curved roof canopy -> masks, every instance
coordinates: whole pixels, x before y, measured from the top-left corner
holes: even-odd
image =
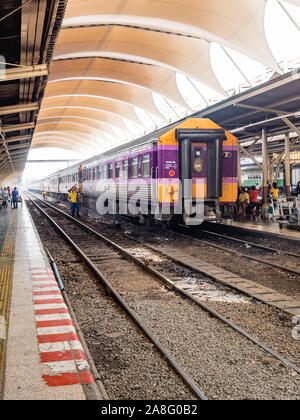
[[[94,152],[122,143],[148,130],[167,123],[170,118],[165,109],[170,109],[177,118],[191,112],[192,108],[178,87],[178,74],[185,76],[199,96],[204,97],[200,86],[210,89],[223,98],[229,95],[213,69],[211,57],[212,44],[217,43],[232,61],[238,72],[244,74],[229,54],[231,50],[250,58],[271,70],[271,75],[282,73],[282,68],[275,59],[266,38],[265,23],[266,6],[269,0],[171,0],[68,0],[64,21],[55,48],[54,57],[32,147],[58,147],[73,149],[91,144]],[[300,0],[280,0],[282,5],[300,6]],[[159,98],[163,106],[156,106]]]

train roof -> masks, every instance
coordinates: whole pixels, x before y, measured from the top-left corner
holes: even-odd
[[[84,165],[94,161],[95,160],[122,152],[124,150],[129,149],[156,141],[158,140],[158,138],[187,119],[186,117],[169,125],[163,127],[157,130],[146,135],[107,151],[98,155],[95,155],[92,157],[83,161],[49,175],[45,179],[61,174],[65,172],[69,173],[73,169],[78,168],[79,165]]]

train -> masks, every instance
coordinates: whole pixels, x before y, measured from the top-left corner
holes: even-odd
[[[221,221],[223,206],[231,206],[236,203],[238,191],[238,139],[209,119],[195,118],[188,118],[118,147],[49,176],[27,187],[32,192],[41,193],[45,191],[49,195],[60,200],[67,200],[69,190],[75,185],[80,189],[83,198],[82,204],[85,209],[95,210],[99,213],[122,214],[139,218],[141,223],[158,222],[164,224],[176,223],[197,224],[210,220]]]

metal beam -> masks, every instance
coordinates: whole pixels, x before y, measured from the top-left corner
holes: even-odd
[[[15,80],[20,80],[30,78],[34,78],[39,77],[48,76],[49,72],[48,67],[45,63],[40,65],[30,66],[23,66],[15,68],[10,69],[6,69],[5,71],[1,73],[0,79],[0,83]]]
[[[247,150],[240,145],[239,148],[240,149],[242,153],[246,154],[246,156],[250,158],[262,171],[263,169],[263,167]]]
[[[268,201],[268,168],[268,143],[267,132],[265,128],[262,131],[262,146],[263,172],[263,201],[264,205],[266,205]]]
[[[298,93],[297,95],[288,97],[283,100],[277,101],[269,105],[269,108],[273,109],[273,107],[284,105],[294,101],[300,100],[300,96]],[[261,112],[261,109],[257,109],[259,110],[254,110],[251,112],[238,116],[239,119],[243,118],[247,118],[251,116],[252,116],[258,112]],[[236,114],[235,116],[224,120],[222,122],[223,125],[229,123],[233,121],[236,121],[237,117]],[[236,107],[238,103],[241,103],[236,100],[235,99],[231,105]],[[245,100],[245,98],[244,98],[240,100],[242,101],[241,102]]]
[[[12,125],[2,126],[1,128],[4,133],[8,133],[16,131],[26,130],[35,128],[35,123],[31,122],[31,123],[18,124]]]
[[[7,170],[7,163],[6,165],[2,165],[0,168],[0,173],[2,173]]]
[[[274,113],[284,121],[292,130],[296,132],[299,137],[300,135],[300,129],[299,129],[286,117],[295,116],[300,116],[300,112],[299,110],[293,113],[288,114],[284,111],[271,108],[267,108],[263,107],[248,105],[237,103],[235,106],[243,108],[252,109],[257,111],[261,111],[270,113]]]
[[[239,99],[235,98],[228,100],[223,101],[209,108],[194,114],[198,117],[203,117],[221,110],[225,107],[232,106],[236,105],[238,102],[242,102],[244,101],[260,95],[261,94],[265,94],[272,90],[287,84],[296,80],[300,79],[300,72],[295,74],[294,72],[287,76],[281,77],[260,87],[251,90],[246,92],[245,94],[241,95]],[[223,124],[231,121],[232,120],[236,120],[236,115],[235,117],[222,121]],[[295,98],[291,97],[284,100],[283,103],[292,101]],[[276,106],[282,103],[276,103],[271,106]],[[300,97],[299,93],[296,97]],[[244,115],[240,117],[247,116]]]
[[[13,142],[17,142],[20,141],[18,142],[24,141],[31,140],[32,136],[30,135],[26,135],[22,136],[18,136],[4,139],[6,140],[4,141],[8,144]]]
[[[23,144],[13,145],[7,146],[7,148],[10,152],[10,150],[20,149],[24,148],[29,149],[29,143],[21,143]],[[4,148],[0,153],[4,153],[2,152],[6,151],[6,148]]]
[[[28,153],[28,149],[24,151],[22,150],[10,151],[10,154],[13,160],[13,156],[20,155],[27,155]]]
[[[36,102],[33,103],[20,105],[20,104],[9,106],[4,107],[0,107],[0,116],[6,115],[32,111],[39,110],[39,104]]]
[[[282,119],[286,124],[287,125],[294,131],[296,132],[299,137],[300,135],[300,129],[297,128],[288,118],[284,117],[282,117]]]
[[[243,104],[241,103],[236,103],[235,106],[241,108],[249,109],[254,110],[260,112],[260,111],[268,113],[273,113],[277,114],[280,113],[285,114],[287,113],[281,110],[273,109],[274,108],[256,106]]]
[[[233,134],[241,132],[246,132],[248,128],[250,128],[280,120],[280,119],[286,122],[286,124],[290,126],[290,128],[292,123],[288,120],[288,117],[291,117],[295,115],[295,113],[288,113],[290,114],[279,115],[276,117],[264,120],[254,123],[238,128],[229,131]],[[294,124],[293,126],[293,130],[299,130],[299,134],[300,132],[300,131]],[[285,120],[285,119],[289,122],[289,123],[289,125]]]
[[[286,134],[285,137],[285,165],[286,185],[286,190],[287,198],[291,197],[290,196],[291,177],[290,150],[290,138],[289,134]]]

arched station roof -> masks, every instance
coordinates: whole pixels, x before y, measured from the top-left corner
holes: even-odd
[[[267,40],[265,28],[266,8],[269,0],[159,0],[68,0],[62,27],[56,43],[47,86],[38,119],[32,147],[60,147],[66,149],[74,149],[91,144],[91,150],[106,150],[112,146],[123,143],[139,132],[143,134],[148,127],[141,115],[147,117],[155,127],[169,123],[169,117],[156,105],[155,94],[163,97],[167,106],[179,116],[188,115],[193,110],[179,91],[177,78],[178,74],[186,76],[200,94],[197,82],[225,98],[229,94],[214,71],[211,58],[211,47],[215,42],[228,53],[229,49],[252,59],[271,70],[273,75],[284,73],[282,67],[273,54]],[[280,0],[280,4],[300,6],[300,0]]]

